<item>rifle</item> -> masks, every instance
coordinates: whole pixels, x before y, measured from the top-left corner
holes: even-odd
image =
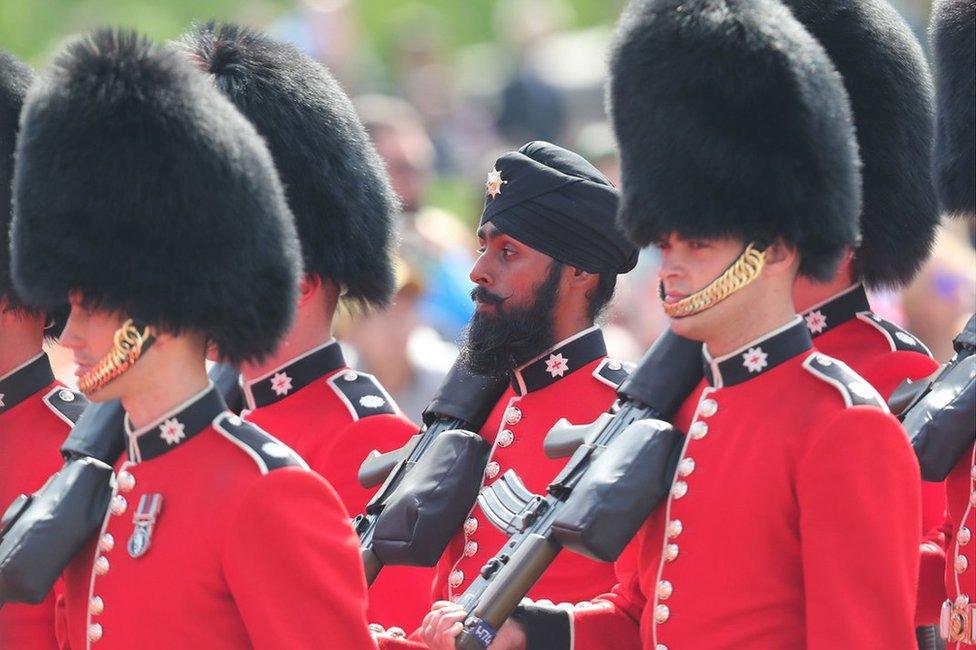
[[[480,574],[456,602],[468,613],[455,647],[464,650],[484,650],[496,636],[497,630],[564,547],[601,561],[614,561],[660,499],[668,493],[684,436],[666,423],[702,378],[701,345],[666,331],[646,354],[629,378],[618,389],[619,401],[614,410],[587,426],[570,429],[565,424],[554,427],[556,434],[546,447],[564,454],[569,446],[575,448],[569,461],[548,487],[545,496],[531,494],[512,471],[506,473],[477,498],[483,512],[490,521],[511,537],[501,550],[483,566]],[[567,442],[567,430],[583,443]]]
[[[8,507],[0,520],[0,608],[5,602],[38,603],[44,599],[68,562],[100,528],[112,494],[115,464],[125,448],[123,428],[124,411],[118,400],[88,405],[60,448],[65,464],[33,494],[21,494]],[[225,364],[216,364],[209,375],[223,395],[232,394],[237,384],[237,369]]]
[[[507,387],[507,377],[490,378],[470,373],[459,359],[454,364],[423,413],[424,427],[399,449],[384,454],[374,451],[361,463],[359,481],[366,489],[383,482],[380,488],[366,506],[366,511],[353,519],[352,524],[360,538],[361,552],[368,584],[373,582],[385,564],[433,566],[473,503],[487,459],[488,445],[477,433]],[[414,494],[428,495],[419,504]],[[430,519],[436,519],[436,525],[430,525]]]

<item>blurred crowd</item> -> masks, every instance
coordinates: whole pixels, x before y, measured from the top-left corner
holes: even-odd
[[[401,203],[398,293],[391,309],[366,315],[348,312],[336,330],[355,366],[375,375],[415,422],[456,355],[459,335],[473,311],[468,274],[477,247],[474,231],[481,210],[486,174],[497,155],[532,140],[546,140],[579,152],[619,185],[614,139],[604,111],[603,89],[612,24],[578,29],[569,0],[500,0],[494,4],[483,43],[457,48],[442,15],[424,4],[390,3],[399,24],[391,66],[380,66],[378,53],[370,50],[354,0],[302,0],[267,26],[272,34],[293,42],[327,65],[351,96],[385,164]],[[873,310],[916,334],[941,362],[952,355],[951,340],[976,308],[976,237],[970,224],[959,221],[943,226],[931,257],[913,284],[903,291],[871,294]],[[657,297],[657,261],[654,249],[643,250],[637,268],[622,278],[604,324],[611,356],[635,362],[666,325]],[[892,3],[901,11],[924,44],[929,7],[927,0],[896,0]],[[66,367],[60,378],[71,384],[74,375]]]

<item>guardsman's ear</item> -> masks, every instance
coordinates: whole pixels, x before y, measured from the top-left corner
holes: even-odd
[[[595,273],[591,273],[575,267],[569,267],[571,271],[570,280],[570,286],[585,288],[587,290],[595,286],[598,281],[599,275]]]
[[[795,244],[788,244],[781,238],[776,238],[765,250],[765,271],[771,273],[788,273],[795,274],[799,266],[799,255],[798,250]]]
[[[323,281],[320,276],[312,274],[303,275],[299,284],[298,306],[301,307],[308,303],[323,285]]]

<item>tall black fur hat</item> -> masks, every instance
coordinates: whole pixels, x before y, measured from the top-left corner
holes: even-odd
[[[200,68],[211,74],[217,85],[251,121],[268,144],[282,180],[301,240],[305,272],[334,280],[346,288],[346,297],[367,306],[385,306],[396,288],[392,261],[393,225],[397,204],[386,171],[347,95],[325,67],[291,45],[274,40],[257,31],[230,24],[216,25],[212,23],[194,26],[181,43]]]
[[[70,44],[34,84],[25,102],[15,170],[12,268],[15,287],[24,299],[44,306],[58,303],[76,289],[94,306],[123,313],[167,332],[194,331],[209,335],[229,361],[259,359],[273,350],[293,319],[300,269],[299,248],[291,216],[267,147],[248,121],[176,49],[156,47],[135,33],[101,30]]]
[[[934,164],[937,188],[942,209],[949,214],[972,216],[976,211],[976,62],[976,2],[972,0],[937,0],[933,3],[930,33],[936,73],[937,121]]]
[[[9,53],[0,50],[0,299],[6,303],[7,307],[18,310],[33,311],[22,302],[14,292],[10,275],[9,242],[9,231],[12,212],[11,197],[11,188],[14,166],[14,153],[20,112],[24,99],[33,77],[31,69]]]
[[[862,166],[863,202],[860,220],[861,241],[855,255],[855,266],[866,283],[873,286],[898,286],[909,283],[930,253],[939,217],[931,170],[933,126],[933,92],[931,75],[921,46],[901,15],[884,0],[783,0],[809,32],[819,40],[843,78],[851,102]]]
[[[858,157],[849,103],[841,79],[823,49],[782,4],[773,0],[634,0],[623,14],[613,45],[608,93],[609,108],[620,149],[622,176],[620,221],[635,243],[645,245],[675,232],[685,237],[733,236],[748,241],[781,238],[799,247],[801,274],[824,280],[832,278],[845,247],[856,243],[861,194]]]

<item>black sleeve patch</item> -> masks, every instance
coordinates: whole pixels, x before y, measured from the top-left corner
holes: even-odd
[[[383,414],[399,414],[399,409],[392,398],[372,375],[354,370],[349,370],[336,373],[327,380],[329,384],[346,406],[353,420],[356,421],[369,416]]]
[[[902,328],[870,311],[864,311],[857,314],[858,319],[872,326],[884,335],[892,351],[912,351],[932,357],[930,350],[916,337]]]
[[[875,388],[844,363],[821,353],[811,354],[802,364],[813,376],[835,387],[841,394],[846,406],[869,405],[878,407],[888,413],[888,407]]]
[[[309,470],[307,463],[295,452],[289,447],[255,425],[242,419],[238,416],[225,412],[214,421],[214,428],[231,442],[244,451],[256,462],[262,474],[266,474],[271,471],[287,467],[298,467]]]
[[[56,415],[70,426],[74,426],[77,422],[85,408],[88,406],[88,401],[81,393],[64,388],[54,388],[44,396],[43,400],[46,404]]]
[[[628,378],[634,368],[634,364],[610,358],[606,358],[597,366],[592,375],[598,380],[606,384],[615,389]]]

